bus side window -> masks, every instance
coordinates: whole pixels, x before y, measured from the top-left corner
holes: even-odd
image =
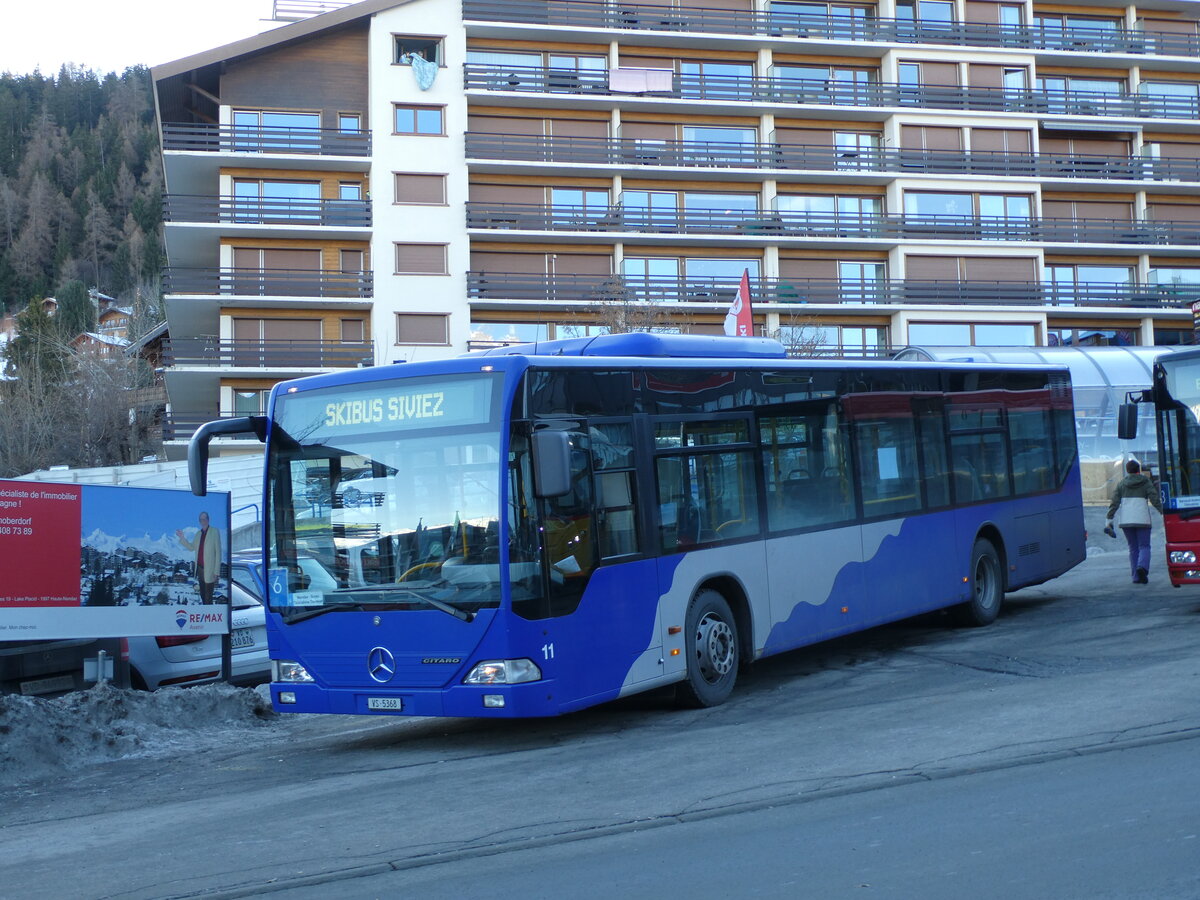
[[[904,416],[889,416],[888,418],[857,422],[855,427],[858,441],[858,462],[864,512],[865,517],[893,516],[919,510],[921,503],[916,461],[916,441],[913,418]]]
[[[759,427],[766,489],[768,528],[773,532],[805,527],[834,525],[854,518],[854,494],[849,470],[845,426],[836,404],[822,402],[804,406],[812,411],[804,415],[761,417]]]
[[[1053,483],[1052,475],[1054,464],[1052,443],[1045,439],[1052,432],[1048,409],[1010,409],[1008,416],[1009,434],[1011,446],[1014,489],[1017,494],[1033,493],[1050,489]]]
[[[641,549],[636,526],[636,486],[632,426],[628,423],[591,423],[589,429],[594,477],[597,539],[600,556],[606,558],[637,553]]]
[[[937,509],[951,504],[950,481],[950,469],[947,454],[945,417],[939,400],[936,405],[929,401],[914,401],[914,410],[917,414],[918,438],[921,453],[922,467],[921,475],[925,490],[927,509]]]

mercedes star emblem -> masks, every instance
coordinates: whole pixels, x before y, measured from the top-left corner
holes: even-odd
[[[380,683],[385,683],[391,680],[395,673],[396,668],[393,654],[387,648],[376,646],[369,651],[367,663],[368,672],[373,680]]]

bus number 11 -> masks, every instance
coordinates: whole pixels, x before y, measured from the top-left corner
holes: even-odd
[[[542,646],[542,650],[544,659],[549,660],[554,658],[554,643],[550,643]]]

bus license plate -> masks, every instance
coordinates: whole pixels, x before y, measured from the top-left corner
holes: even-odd
[[[231,639],[231,649],[238,649],[248,647],[254,644],[253,634],[251,629],[236,629],[232,632]]]
[[[402,698],[384,698],[372,697],[367,699],[367,708],[373,710],[377,710],[398,711],[402,710]]]

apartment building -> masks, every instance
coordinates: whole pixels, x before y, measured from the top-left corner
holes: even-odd
[[[167,315],[166,376],[177,443],[203,418],[257,412],[273,382],[313,372],[436,357],[501,343],[596,333],[622,321],[692,332],[717,332],[743,271],[750,271],[756,327],[808,352],[874,356],[908,345],[1170,345],[1193,342],[1192,302],[1200,298],[1200,13],[1194,0],[1071,4],[990,0],[687,0],[647,3],[570,0],[365,0],[153,70],[166,169]]]

